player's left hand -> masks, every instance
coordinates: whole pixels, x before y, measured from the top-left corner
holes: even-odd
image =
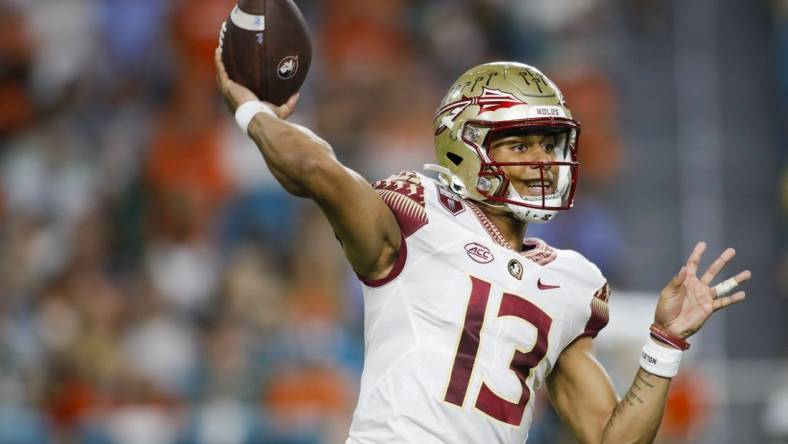
[[[697,332],[709,317],[716,311],[741,301],[745,299],[745,291],[739,291],[731,295],[727,295],[735,286],[749,279],[752,275],[749,270],[741,271],[732,278],[714,287],[710,286],[711,282],[723,268],[735,255],[735,250],[731,248],[726,249],[708,268],[699,279],[696,275],[698,266],[706,247],[705,242],[699,242],[693,250],[686,264],[661,292],[655,315],[655,323],[675,335],[685,339]]]

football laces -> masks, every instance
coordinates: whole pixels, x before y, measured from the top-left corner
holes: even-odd
[[[220,55],[222,53],[223,43],[224,38],[226,30],[226,21],[223,21],[220,29],[219,40],[219,51]]]

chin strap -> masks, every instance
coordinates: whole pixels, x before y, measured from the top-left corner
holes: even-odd
[[[439,173],[438,179],[442,185],[447,187],[459,194],[465,196],[465,187],[462,183],[452,171],[445,167],[435,164],[423,164],[423,169]]]
[[[451,170],[443,166],[435,164],[424,164],[423,168],[428,171],[438,172],[438,178],[441,184],[449,188],[462,196],[467,198],[464,185]],[[503,208],[507,209],[517,218],[526,222],[543,223],[551,219],[555,213],[548,210],[544,210],[550,215],[546,217],[529,217],[533,213],[539,211],[522,207],[526,209],[514,208],[512,205],[495,203],[488,200],[473,200],[475,203],[492,207]],[[525,200],[510,184],[507,196],[511,198],[518,197]]]
[[[443,180],[454,175],[449,169],[440,165],[434,164],[424,164],[423,167],[425,170],[439,173],[439,177]]]

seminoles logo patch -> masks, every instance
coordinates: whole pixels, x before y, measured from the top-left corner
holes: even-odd
[[[527,103],[511,94],[495,89],[491,89],[484,87],[480,96],[470,98],[463,96],[458,100],[448,104],[439,109],[436,113],[436,118],[447,112],[448,114],[436,131],[436,134],[440,134],[446,127],[446,121],[453,123],[457,116],[470,106],[475,105],[479,105],[478,115],[491,111],[522,105],[527,105]]]
[[[298,56],[287,56],[280,61],[277,67],[277,75],[282,79],[290,79],[297,73],[299,65],[298,62]]]
[[[450,191],[440,187],[438,187],[438,195],[440,204],[448,211],[455,216],[463,212],[465,209],[461,199],[455,194]]]
[[[513,259],[509,261],[507,268],[510,274],[517,279],[520,280],[522,279],[523,271],[523,266],[517,259]]]
[[[492,262],[494,259],[492,252],[486,247],[480,244],[476,243],[469,243],[464,247],[469,257],[475,261],[484,264]]]

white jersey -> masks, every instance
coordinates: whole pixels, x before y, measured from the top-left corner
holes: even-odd
[[[382,280],[365,282],[365,357],[359,397],[347,443],[525,443],[532,418],[535,392],[547,378],[563,349],[581,336],[594,336],[607,324],[608,285],[598,269],[575,251],[553,249],[538,239],[525,239],[525,252],[519,253],[507,247],[506,241],[480,210],[425,175],[409,172],[373,184],[397,217],[403,235],[399,258],[391,274]]]

